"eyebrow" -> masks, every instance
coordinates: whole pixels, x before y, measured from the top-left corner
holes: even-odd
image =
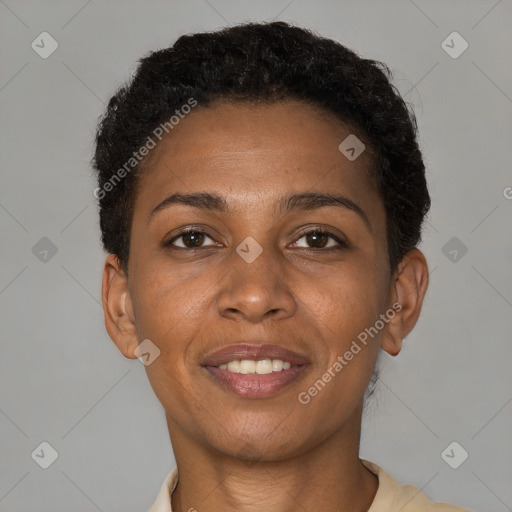
[[[280,214],[285,214],[300,210],[308,211],[317,209],[328,206],[340,207],[354,212],[359,215],[371,232],[371,226],[364,210],[351,200],[344,196],[332,194],[316,192],[303,192],[305,193],[292,194],[279,199],[275,213]],[[215,193],[202,192],[187,194],[175,193],[165,199],[152,210],[149,216],[148,223],[159,212],[166,209],[175,204],[184,204],[205,211],[212,211],[225,214],[229,214],[231,210],[225,198]]]

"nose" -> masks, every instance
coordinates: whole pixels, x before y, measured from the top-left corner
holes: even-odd
[[[276,251],[264,248],[262,253],[253,261],[249,263],[241,257],[238,253],[234,252],[229,263],[230,269],[220,284],[217,304],[220,316],[232,319],[242,319],[252,323],[258,323],[271,318],[275,320],[282,319],[292,316],[298,307],[292,291],[290,280],[290,269],[286,270],[286,260]]]

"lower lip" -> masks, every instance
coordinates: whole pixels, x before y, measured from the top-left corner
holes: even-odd
[[[242,397],[249,398],[261,398],[271,396],[278,392],[297,379],[303,372],[307,365],[294,365],[288,369],[261,375],[253,374],[243,374],[235,373],[212,366],[205,366],[212,376],[227,389]]]

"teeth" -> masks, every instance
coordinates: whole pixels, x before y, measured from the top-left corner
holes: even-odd
[[[272,360],[272,370],[277,372],[282,370],[283,368],[283,361],[281,360],[276,359]]]
[[[262,375],[289,369],[291,366],[290,362],[277,359],[264,359],[259,361],[249,360],[235,360],[219,365],[218,368],[222,370],[226,370],[233,373],[248,374],[257,374]]]
[[[260,374],[268,374],[273,372],[273,364],[272,360],[268,359],[264,359],[266,360],[260,360],[256,363],[255,368],[255,373]]]
[[[230,361],[227,366],[227,370],[234,373],[239,373],[240,371],[240,360],[233,360],[235,361]]]
[[[239,373],[244,374],[255,373],[256,367],[256,362],[251,360],[241,360],[240,363],[239,369]]]

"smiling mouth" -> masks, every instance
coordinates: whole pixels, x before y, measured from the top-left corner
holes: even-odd
[[[216,366],[209,366],[205,367],[215,382],[224,390],[244,398],[265,398],[276,394],[298,379],[303,374],[308,364],[293,365],[289,362],[276,359],[274,360],[266,359],[257,361],[251,360],[236,360]]]
[[[280,359],[263,359],[256,361],[248,359],[236,359],[226,363],[221,364],[217,367],[222,370],[226,370],[231,373],[248,375],[252,374],[263,375],[290,369],[292,365],[289,361],[284,361]]]
[[[309,365],[307,358],[290,349],[274,344],[239,343],[234,345],[229,345],[209,354],[204,360],[202,366],[207,370],[213,381],[224,391],[231,392],[245,398],[261,398],[268,397],[277,393],[289,385],[301,376]]]

